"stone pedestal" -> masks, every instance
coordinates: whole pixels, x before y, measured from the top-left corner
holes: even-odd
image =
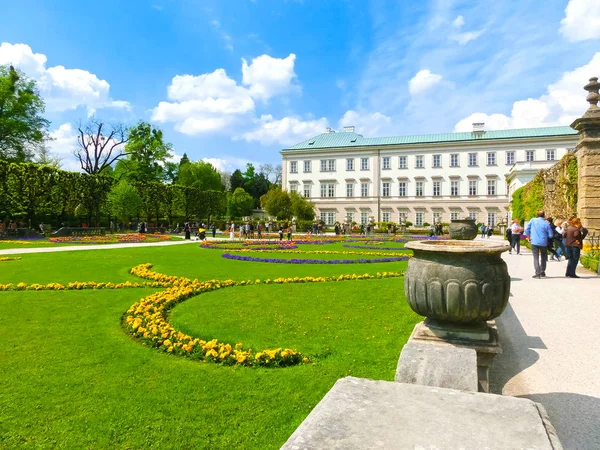
[[[582,117],[574,121],[571,127],[579,132],[580,139],[575,151],[578,164],[578,194],[577,215],[590,233],[600,233],[600,108],[596,105],[600,99],[598,78],[591,78],[589,83],[583,88],[590,93],[587,97],[590,107]]]
[[[348,450],[378,449],[399,450],[463,449],[468,450],[497,449],[561,450],[562,446],[542,406],[527,399],[502,396],[434,387],[347,377],[338,381],[281,448],[289,450],[343,449]]]
[[[498,335],[494,322],[485,322],[467,326],[462,325],[440,324],[427,318],[426,320],[416,325],[409,339],[409,342],[423,342],[433,345],[449,347],[455,347],[475,350],[477,357],[477,367],[478,389],[481,392],[489,392],[489,371],[495,357],[502,351],[498,339]]]

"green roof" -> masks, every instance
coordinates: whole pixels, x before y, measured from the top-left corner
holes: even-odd
[[[476,134],[472,132],[462,132],[390,137],[366,138],[359,134],[347,132],[324,133],[282,150],[284,151],[301,150],[318,148],[320,149],[350,147],[402,145],[451,142],[495,140],[565,136],[578,135],[577,131],[567,126],[554,126],[556,127],[533,128],[500,130],[491,130]]]

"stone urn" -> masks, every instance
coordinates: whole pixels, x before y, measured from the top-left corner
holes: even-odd
[[[463,324],[481,324],[497,317],[502,313],[507,305],[510,291],[510,279],[506,264],[501,258],[501,254],[509,249],[507,244],[474,241],[437,240],[409,242],[404,247],[413,250],[414,255],[409,261],[408,268],[405,274],[405,293],[409,304],[416,313],[442,325]]]
[[[450,224],[449,231],[451,239],[460,240],[472,240],[476,238],[478,234],[478,229],[476,224],[473,219],[462,219],[458,220],[452,220]]]

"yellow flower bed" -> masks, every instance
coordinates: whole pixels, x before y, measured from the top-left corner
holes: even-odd
[[[152,264],[143,264],[133,268],[130,273],[144,278],[172,282],[174,286],[164,291],[152,294],[137,302],[128,309],[125,321],[127,330],[133,335],[151,346],[168,352],[201,360],[226,364],[235,364],[249,366],[287,366],[309,361],[308,359],[295,350],[282,348],[260,351],[254,354],[252,349],[243,349],[240,343],[234,345],[219,342],[215,339],[208,341],[192,337],[176,330],[168,321],[168,311],[177,304],[193,296],[227,287],[263,284],[309,283],[398,277],[403,275],[397,272],[385,272],[374,275],[366,274],[359,275],[351,274],[328,277],[296,277],[259,280],[210,280],[206,281],[190,280],[184,277],[172,277],[151,271]]]
[[[14,244],[25,245],[38,244],[47,245],[51,245],[54,243],[41,239],[37,239],[39,240],[1,240],[0,243],[5,244]]]
[[[149,287],[161,287],[166,289],[149,295],[132,305],[125,314],[123,320],[124,327],[133,336],[148,345],[170,353],[210,362],[233,365],[279,367],[306,363],[310,360],[296,350],[284,348],[268,349],[254,353],[252,349],[243,349],[241,342],[234,345],[220,342],[216,339],[204,340],[187,335],[175,329],[168,321],[168,312],[177,304],[193,296],[227,287],[266,284],[313,283],[402,277],[404,273],[394,272],[384,272],[373,274],[349,274],[326,277],[294,277],[259,280],[213,280],[201,281],[158,273],[151,270],[152,264],[142,264],[130,269],[132,274],[152,281],[115,283],[107,282],[81,282],[38,284],[19,283],[15,285],[11,284],[0,284],[0,291],[14,290],[21,291],[107,289],[115,289]]]
[[[0,262],[7,261],[16,260],[20,260],[23,258],[19,257],[0,257]]]

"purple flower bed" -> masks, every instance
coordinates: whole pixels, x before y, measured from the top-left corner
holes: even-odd
[[[246,256],[241,256],[225,253],[221,257],[228,259],[242,261],[274,263],[293,264],[346,264],[369,263],[377,263],[388,262],[405,261],[409,259],[409,256],[372,259],[341,260],[327,260],[305,259],[288,259],[266,258],[262,258]]]
[[[200,248],[212,249],[221,250],[252,250],[256,251],[261,250],[273,251],[282,250],[287,250],[296,249],[299,247],[296,245],[287,245],[283,246],[279,245],[263,246],[264,247],[256,246],[248,246],[247,248],[228,246],[206,246],[200,245]]]
[[[404,250],[403,248],[399,247],[389,247],[371,246],[353,245],[343,244],[343,247],[350,248],[364,249],[385,250],[392,250],[399,251]]]

